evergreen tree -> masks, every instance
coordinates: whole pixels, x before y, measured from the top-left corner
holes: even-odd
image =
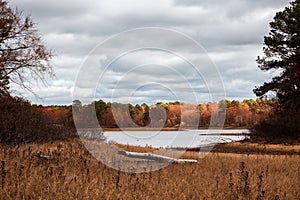
[[[257,61],[260,69],[264,71],[275,70],[280,74],[274,77],[270,82],[266,82],[261,86],[254,89],[255,94],[260,97],[266,97],[269,92],[274,92],[278,101],[278,105],[273,114],[268,121],[263,122],[255,127],[256,132],[266,135],[291,136],[296,136],[300,134],[300,113],[299,109],[300,103],[300,28],[300,0],[295,0],[281,12],[279,12],[275,15],[274,19],[270,24],[271,30],[268,36],[264,37],[264,57],[258,57]]]

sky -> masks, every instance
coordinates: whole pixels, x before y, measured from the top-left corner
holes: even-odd
[[[15,6],[31,17],[36,24],[46,46],[53,50],[55,57],[51,60],[56,76],[52,79],[48,79],[46,86],[33,81],[32,88],[39,98],[30,93],[21,90],[17,91],[33,103],[47,105],[70,105],[73,99],[79,99],[87,103],[93,100],[101,99],[109,101],[152,104],[160,101],[164,102],[180,100],[189,103],[201,103],[218,100],[223,98],[241,100],[255,97],[252,90],[266,81],[271,79],[275,72],[263,72],[257,67],[256,58],[262,55],[263,37],[269,33],[269,23],[277,12],[282,10],[290,2],[286,0],[211,0],[207,1],[199,0],[141,0],[137,1],[129,0],[90,0],[82,1],[60,0],[45,1],[35,0],[11,0],[10,5]]]

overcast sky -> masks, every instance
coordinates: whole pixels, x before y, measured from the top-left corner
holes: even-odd
[[[56,75],[54,79],[48,81],[48,87],[32,85],[33,90],[42,98],[37,100],[32,94],[22,93],[34,103],[47,105],[52,104],[72,104],[72,94],[77,87],[77,95],[81,91],[84,96],[111,101],[138,103],[154,103],[158,101],[169,101],[178,100],[188,102],[207,102],[212,100],[210,93],[214,92],[218,93],[224,87],[226,98],[241,100],[247,98],[255,98],[252,92],[253,88],[270,79],[273,75],[259,70],[255,61],[258,55],[262,55],[263,37],[269,33],[269,24],[276,12],[282,10],[288,4],[288,0],[166,0],[161,1],[155,0],[88,0],[82,1],[60,0],[45,1],[37,0],[11,0],[10,4],[23,10],[25,14],[30,14],[40,32],[47,47],[54,50],[55,56],[52,61]],[[145,49],[139,50],[122,55],[109,66],[103,64],[111,61],[113,52],[129,50],[134,47],[140,47],[136,44],[146,44],[151,38],[160,45],[173,49],[181,55],[186,55],[193,60],[201,60],[200,75],[180,56],[171,52]],[[157,27],[164,28],[161,35],[159,31],[149,34],[143,34],[134,32],[116,39],[111,39],[109,47],[105,49],[106,53],[98,53],[104,49],[99,44],[117,34],[129,30],[144,27]],[[202,52],[198,54],[189,42],[174,36],[166,34],[165,29],[177,31],[179,35],[186,35],[203,47]],[[217,80],[211,75],[214,65],[221,78]],[[86,80],[86,86],[76,85],[77,75],[81,80]],[[93,65],[87,61],[94,56],[98,63]],[[209,57],[202,58],[205,51]],[[89,91],[81,89],[89,87]],[[223,84],[218,81],[222,79]]]

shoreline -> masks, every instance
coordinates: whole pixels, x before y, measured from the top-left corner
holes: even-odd
[[[136,127],[116,128],[106,127],[101,127],[102,131],[108,131],[106,132],[113,131],[151,131],[177,131],[194,130],[245,130],[245,129],[249,130],[251,128],[247,127],[221,127],[223,128],[217,127],[202,127],[198,128],[190,127],[181,127],[183,128],[175,127],[157,128]]]
[[[299,144],[295,145],[275,144],[271,144],[253,143],[246,141],[235,141],[237,142],[224,143],[215,145],[213,149],[212,150],[213,153],[226,153],[247,154],[261,154],[280,155],[300,155],[300,146]]]
[[[253,143],[245,141],[239,141],[235,142],[225,143],[220,144],[216,144],[213,148],[209,153],[219,153],[232,154],[263,155],[300,155],[300,144],[295,145],[273,144],[267,144]],[[138,146],[119,144],[114,144],[118,147],[124,150],[136,152],[152,152],[158,150],[164,149],[167,150],[171,150],[168,148],[159,148]],[[201,150],[201,148],[188,148],[187,147],[186,152],[196,152]],[[170,149],[175,151],[178,150],[185,150],[182,148],[172,148]]]

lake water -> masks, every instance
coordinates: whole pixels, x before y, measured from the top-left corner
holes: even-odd
[[[176,148],[193,148],[219,143],[224,143],[243,140],[246,136],[237,134],[249,134],[249,130],[245,129],[238,130],[195,130],[173,131],[110,131],[104,132],[104,136],[106,137],[108,142],[115,142],[120,144],[124,144],[140,146],[149,146],[159,148],[166,148],[171,147]],[[227,134],[225,135],[219,135],[221,134]]]

